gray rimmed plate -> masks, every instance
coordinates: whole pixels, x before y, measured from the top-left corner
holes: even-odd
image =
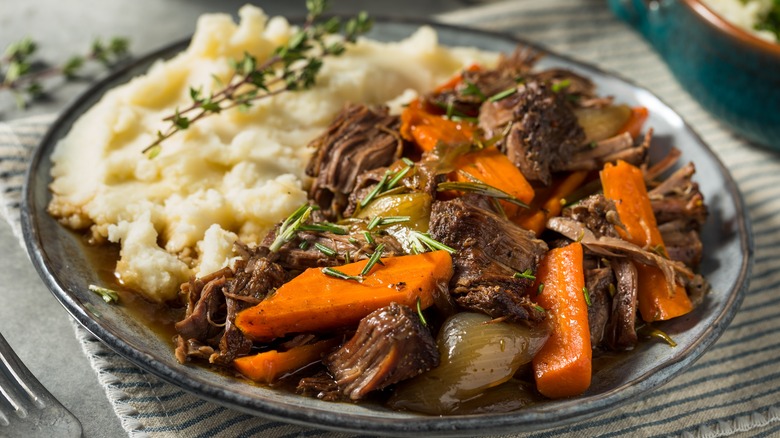
[[[140,367],[196,395],[247,413],[315,427],[399,436],[404,435],[454,436],[542,429],[575,422],[584,416],[606,411],[644,392],[660,386],[682,371],[704,353],[724,331],[738,309],[747,288],[753,255],[753,243],[741,196],[731,176],[715,155],[674,111],[648,91],[614,75],[564,57],[549,53],[539,64],[541,68],[553,66],[568,68],[594,79],[600,94],[615,96],[618,101],[647,107],[650,111],[649,125],[655,129],[654,154],[659,156],[673,146],[683,151],[682,161],[693,161],[697,169],[696,178],[710,210],[710,216],[702,231],[705,253],[701,271],[713,286],[713,291],[693,313],[661,325],[679,344],[674,349],[660,342],[645,342],[635,351],[611,361],[594,373],[591,388],[581,397],[544,403],[511,413],[440,417],[393,411],[374,405],[335,404],[276,390],[250,385],[202,367],[180,365],[174,357],[172,344],[135,319],[125,307],[105,304],[100,297],[88,290],[88,284],[100,283],[100,276],[81,237],[63,227],[47,214],[52,150],[77,119],[108,90],[147,70],[155,60],[169,57],[185,48],[189,41],[181,41],[142,58],[95,85],[70,106],[53,125],[34,154],[27,177],[22,218],[23,230],[29,253],[39,273],[51,291],[76,320],[105,344]],[[370,37],[382,40],[397,40],[408,36],[422,24],[429,24],[437,30],[442,44],[454,46],[471,46],[494,51],[511,52],[520,41],[509,36],[443,25],[412,21],[378,20]]]

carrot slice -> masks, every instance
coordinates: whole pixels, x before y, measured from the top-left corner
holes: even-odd
[[[550,398],[561,398],[575,396],[582,393],[590,386],[592,370],[592,352],[588,319],[588,312],[584,294],[583,250],[580,243],[575,242],[565,247],[550,250],[545,256],[538,267],[535,286],[539,292],[535,298],[538,304],[548,311],[548,319],[551,325],[550,337],[532,361],[537,388],[540,393]]]
[[[665,246],[657,225],[641,169],[621,160],[615,164],[606,164],[600,174],[605,197],[615,202],[617,212],[624,227],[616,228],[623,239],[643,248],[649,248],[666,255]],[[659,267],[636,263],[638,274],[638,305],[642,318],[647,322],[670,319],[690,312],[693,307],[683,286],[676,285],[672,291]]]
[[[412,141],[423,151],[431,151],[440,143],[447,145],[455,145],[473,142],[475,128],[472,123],[464,121],[455,121],[441,115],[431,113],[426,111],[419,100],[415,100],[406,107],[401,115],[401,124],[400,133],[405,140]]]
[[[649,115],[648,109],[645,107],[640,106],[631,108],[631,115],[623,127],[619,130],[619,134],[627,131],[633,138],[637,138],[640,134],[641,130]]]
[[[415,307],[419,296],[421,308],[426,308],[434,303],[434,297],[440,285],[448,282],[452,274],[452,262],[450,254],[444,250],[421,254],[386,258],[381,259],[383,265],[376,264],[362,282],[341,279],[326,275],[320,268],[310,268],[281,287],[271,296],[258,304],[239,313],[236,317],[235,324],[249,338],[260,341],[269,340],[291,333],[324,331],[357,324],[361,319],[373,311],[394,302]],[[362,261],[341,266],[338,270],[348,275],[358,276],[368,261]]]
[[[338,339],[334,338],[316,342],[312,344],[298,346],[283,352],[273,350],[259,353],[254,355],[237,358],[233,362],[234,367],[245,376],[254,381],[264,383],[273,383],[284,375],[289,374],[320,360],[323,355],[338,345]]]
[[[549,196],[542,201],[536,208],[520,213],[520,215],[512,219],[516,224],[524,228],[532,231],[538,236],[544,231],[547,220],[552,217],[559,216],[566,201],[566,197],[575,191],[580,187],[587,177],[588,171],[575,171],[568,175],[562,180],[556,184]]]
[[[488,185],[499,189],[513,196],[526,204],[530,203],[534,196],[534,190],[522,173],[508,158],[495,147],[489,147],[484,149],[468,153],[459,157],[454,165],[456,170],[451,176],[452,180],[464,182],[472,182],[470,176]],[[522,207],[501,200],[501,204],[508,217],[514,217]]]

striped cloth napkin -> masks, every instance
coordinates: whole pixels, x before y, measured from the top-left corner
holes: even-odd
[[[540,432],[502,436],[523,437],[544,437],[565,434],[573,436],[688,436],[692,437],[747,436],[777,436],[780,432],[780,315],[780,298],[776,291],[780,283],[780,155],[750,146],[721,127],[676,83],[664,63],[637,34],[613,17],[602,0],[528,0],[492,3],[439,16],[440,21],[512,33],[563,54],[618,72],[656,93],[682,115],[726,163],[742,190],[755,233],[755,264],[749,292],[739,313],[723,336],[699,361],[666,385],[625,406],[602,415],[586,418],[571,426]],[[354,434],[335,433],[270,421],[236,412],[194,397],[132,366],[77,326],[76,332],[122,424],[131,437],[293,437],[297,436],[354,437]],[[19,237],[20,189],[27,157],[53,119],[50,115],[0,125],[0,210]]]

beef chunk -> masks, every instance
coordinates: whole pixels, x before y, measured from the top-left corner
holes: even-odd
[[[458,295],[455,299],[456,303],[463,308],[478,311],[494,318],[501,318],[513,322],[529,322],[533,324],[543,321],[546,317],[545,311],[534,303],[529,297],[521,293],[517,288],[507,287],[496,284],[492,285],[478,284],[464,295]]]
[[[672,221],[661,224],[658,227],[665,245],[666,251],[670,259],[682,262],[688,266],[694,268],[698,266],[702,259],[703,245],[701,241],[700,236],[694,225],[689,221],[682,219],[677,219]]]
[[[603,339],[610,313],[611,301],[609,290],[614,281],[612,271],[610,267],[600,267],[586,270],[586,276],[585,281],[591,303],[588,307],[588,319],[591,337],[591,344],[594,348],[599,345]]]
[[[363,398],[367,393],[410,378],[437,366],[439,362],[439,353],[434,339],[429,331],[421,322],[417,314],[407,306],[392,303],[388,306],[374,311],[361,321],[354,336],[340,348],[326,358],[324,362],[344,394],[353,401]]]
[[[699,230],[706,220],[708,213],[698,186],[692,179],[695,169],[693,163],[689,163],[676,171],[664,181],[648,192],[658,224],[679,220],[683,220],[689,222],[695,230]]]
[[[652,130],[648,130],[644,140],[635,146],[633,139],[630,134],[626,133],[619,134],[615,136],[598,142],[592,147],[581,148],[575,152],[571,158],[566,161],[559,164],[554,170],[564,170],[568,171],[585,170],[591,171],[601,169],[607,163],[622,160],[637,166],[643,164],[646,160],[652,134]]]
[[[321,371],[313,376],[301,378],[295,390],[300,394],[308,396],[313,396],[319,399],[327,401],[335,401],[342,400],[344,396],[339,388],[338,384],[331,375],[324,371]]]
[[[613,299],[610,320],[605,332],[605,342],[612,350],[628,350],[633,349],[637,342],[637,335],[635,329],[635,324],[637,309],[638,276],[636,268],[630,261],[622,258],[613,258],[610,263],[615,275],[617,284]]]
[[[485,132],[488,138],[502,134],[509,124],[508,132],[500,143],[509,158],[529,180],[536,181],[546,185],[550,184],[553,170],[561,169],[579,147],[584,143],[585,135],[572,109],[567,103],[564,94],[553,91],[544,82],[530,81],[518,86],[515,93],[501,100],[484,102],[479,117],[479,125]]]
[[[603,236],[618,237],[615,226],[621,226],[620,220],[613,201],[607,199],[601,194],[597,194],[590,196],[571,206],[564,209],[562,213],[563,217],[568,217],[583,224],[597,237]]]
[[[457,250],[453,257],[454,272],[449,285],[450,292],[461,307],[497,317],[505,317],[514,321],[538,321],[545,316],[535,309],[532,303],[522,296],[525,290],[532,283],[528,279],[514,278],[514,273],[534,272],[542,256],[547,250],[547,245],[533,234],[500,217],[495,213],[479,206],[479,202],[469,202],[470,197],[433,203],[430,224],[430,233],[433,238]]]
[[[324,133],[309,145],[317,149],[306,168],[307,175],[315,178],[310,190],[309,197],[319,205],[326,216],[330,218],[337,218],[346,206],[349,194],[354,190],[357,176],[367,170],[389,165],[400,158],[403,145],[400,135],[395,134],[400,127],[400,119],[396,116],[390,115],[386,106],[372,109],[362,105],[353,104],[345,107]]]

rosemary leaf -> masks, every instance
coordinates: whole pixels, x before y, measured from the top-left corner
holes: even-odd
[[[332,257],[336,256],[337,254],[336,250],[325,245],[319,243],[315,243],[314,245],[316,249],[317,249],[321,252],[327,256]]]
[[[325,267],[320,270],[326,275],[337,278],[345,280],[351,280],[356,281],[359,283],[363,283],[363,278],[359,276],[355,276],[349,275],[341,271],[331,267]]]
[[[376,264],[380,261],[384,248],[384,244],[381,244],[376,247],[374,252],[361,272],[360,276],[366,276]]]
[[[427,327],[428,324],[422,312],[421,305],[421,297],[418,296],[416,302],[416,307],[418,316],[422,324],[422,325]]]
[[[592,304],[588,288],[587,287],[583,287],[582,290],[585,301],[587,306],[590,307]]]
[[[522,278],[532,280],[532,281],[536,279],[536,278],[532,273],[531,269],[527,269],[521,273],[519,272],[515,272],[513,276],[515,278]]]
[[[411,236],[414,240],[416,240],[420,242],[430,249],[431,251],[442,250],[446,251],[451,254],[455,254],[456,250],[430,237],[430,235],[416,231],[412,231]]]
[[[529,208],[528,205],[514,196],[502,190],[479,181],[471,181],[465,182],[460,181],[456,182],[445,182],[438,184],[437,191],[441,191],[454,190],[466,192],[472,192],[481,195],[505,201],[524,208]]]

